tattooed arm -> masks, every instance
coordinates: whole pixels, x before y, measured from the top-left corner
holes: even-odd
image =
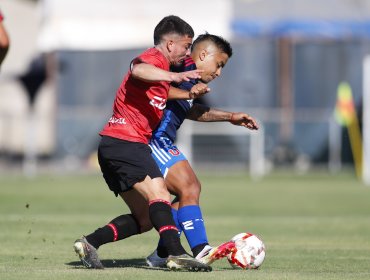
[[[232,112],[224,111],[219,109],[213,108],[199,104],[194,104],[188,113],[187,118],[191,120],[203,122],[222,122],[227,121],[235,125],[242,126],[252,130],[257,130],[258,126],[256,122],[252,117],[245,113],[239,112]]]

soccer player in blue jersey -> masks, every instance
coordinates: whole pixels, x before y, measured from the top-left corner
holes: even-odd
[[[166,186],[171,193],[176,194],[176,202],[172,204],[172,213],[178,229],[183,231],[188,241],[194,257],[207,264],[211,263],[215,260],[226,256],[234,246],[230,241],[214,248],[209,245],[201,210],[199,204],[201,185],[195,173],[183,153],[174,145],[177,131],[186,118],[194,121],[213,122],[227,121],[233,124],[245,127],[252,130],[259,129],[255,119],[244,113],[228,112],[195,103],[191,100],[174,100],[168,101],[161,123],[153,134],[150,144],[152,155],[157,163],[165,179]],[[208,83],[221,75],[222,69],[232,55],[232,49],[229,42],[218,36],[207,33],[199,36],[193,43],[191,54],[181,65],[172,70],[178,72],[197,69],[202,71],[200,80],[192,80],[175,85],[179,88],[187,90],[199,82]],[[165,265],[168,254],[160,239],[157,249],[146,258],[148,265],[154,267],[160,267]]]

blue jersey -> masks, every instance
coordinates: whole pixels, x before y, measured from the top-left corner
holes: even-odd
[[[153,133],[152,138],[160,138],[162,137],[169,138],[173,143],[176,139],[176,132],[186,118],[188,112],[193,104],[193,100],[171,100],[167,101],[166,105],[161,122],[157,128]],[[177,72],[181,72],[188,71],[196,69],[196,65],[191,57],[187,57],[181,66],[171,69],[172,71]],[[198,81],[193,79],[187,82],[183,82],[175,87],[186,90],[190,90]]]

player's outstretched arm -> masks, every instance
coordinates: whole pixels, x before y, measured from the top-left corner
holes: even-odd
[[[210,92],[210,90],[206,84],[202,83],[197,83],[188,91],[184,90],[174,87],[171,86],[169,92],[168,98],[169,100],[174,99],[193,99],[198,98]]]
[[[135,60],[131,66],[131,72],[133,77],[147,82],[156,82],[163,81],[179,83],[192,79],[196,79],[201,78],[199,74],[203,70],[195,70],[178,73],[166,71],[153,65],[145,63],[135,63]]]
[[[241,112],[233,112],[231,116],[230,123],[234,124],[235,125],[242,126],[252,130],[258,130],[259,127],[257,123],[254,118],[245,113]]]
[[[213,108],[199,104],[194,104],[188,113],[187,118],[191,120],[205,122],[218,122],[227,121],[235,125],[242,126],[252,130],[256,130],[259,128],[257,122],[252,117],[245,113],[239,112],[229,112]]]

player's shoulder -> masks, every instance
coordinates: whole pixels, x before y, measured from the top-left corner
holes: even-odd
[[[158,67],[165,68],[169,67],[169,63],[165,56],[164,56],[162,52],[157,49],[153,47],[151,48],[149,48],[140,54],[136,59],[139,61],[146,63],[152,64]]]
[[[191,70],[196,69],[196,65],[194,61],[191,56],[189,56],[185,58],[183,62],[184,66],[186,69]],[[189,68],[191,68],[191,69],[187,69]]]
[[[190,57],[192,56],[187,56],[182,62],[181,64],[171,66],[171,71],[174,72],[180,73],[181,72],[189,71],[197,69],[194,60]]]

